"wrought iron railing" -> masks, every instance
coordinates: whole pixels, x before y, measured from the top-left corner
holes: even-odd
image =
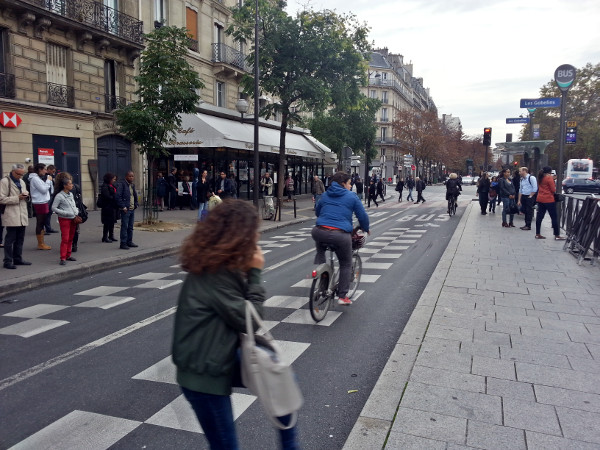
[[[105,112],[112,112],[117,109],[123,106],[125,106],[126,102],[125,98],[123,97],[116,96],[107,94],[104,95],[105,101]]]
[[[193,39],[190,37],[188,37],[187,45],[188,49],[193,50],[191,51],[198,52],[199,50],[199,44],[198,40]]]
[[[239,50],[224,44],[220,43],[212,43],[213,51],[213,62],[222,62],[239,68],[245,71],[250,71],[250,68],[245,59],[245,54]]]
[[[66,107],[72,108],[74,105],[74,88],[69,86],[61,85],[53,83],[47,83],[47,103],[50,105]]]
[[[110,33],[139,44],[143,44],[143,22],[135,18],[103,4],[99,2],[88,0],[22,0],[26,2],[42,8],[53,13],[69,18],[81,23],[106,32]]]
[[[0,73],[0,97],[7,98],[13,98],[16,96],[15,81],[15,76],[12,74]]]
[[[600,257],[600,199],[592,195],[583,199],[568,195],[563,195],[563,200],[557,204],[561,229],[565,230],[567,238],[564,245],[563,250],[568,251],[577,258],[578,264],[581,264],[586,258],[590,259],[592,264],[595,265]]]

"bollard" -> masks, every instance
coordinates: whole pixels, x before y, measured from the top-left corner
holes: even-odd
[[[296,202],[296,198],[294,198],[293,201],[294,214],[294,218],[297,218],[297,213]]]

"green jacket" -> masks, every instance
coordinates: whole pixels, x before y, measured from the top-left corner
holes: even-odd
[[[236,352],[239,347],[239,332],[246,332],[245,317],[245,300],[251,301],[259,313],[262,314],[262,304],[265,300],[265,292],[261,284],[260,269],[251,269],[245,277],[243,273],[223,269],[215,274],[188,274],[179,295],[177,311],[175,317],[174,337],[172,347],[172,358],[177,368],[177,382],[182,386],[193,391],[218,395],[231,395]]]

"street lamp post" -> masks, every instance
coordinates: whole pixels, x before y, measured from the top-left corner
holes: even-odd
[[[259,60],[259,39],[258,34],[259,26],[259,17],[258,0],[255,0],[255,17],[254,40],[254,50],[255,54],[254,61],[254,146],[254,179],[253,202],[258,209],[259,199],[260,181],[259,177],[260,175],[259,142]]]

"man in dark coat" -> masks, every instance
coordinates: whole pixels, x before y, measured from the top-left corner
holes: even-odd
[[[377,192],[376,196],[379,197],[381,197],[382,201],[385,202],[384,193],[384,187],[381,177],[377,182],[376,188]]]
[[[399,193],[398,202],[402,202],[402,194],[404,186],[404,181],[400,178],[399,177],[395,190]]]
[[[373,177],[370,180],[370,182],[368,194],[368,207],[370,207],[370,204],[372,200],[378,208],[377,197],[377,192],[375,180]]]
[[[124,249],[128,250],[132,247],[139,247],[131,241],[133,236],[134,216],[134,212],[138,205],[137,191],[133,183],[134,179],[134,175],[133,171],[128,171],[124,179],[117,184],[116,200],[120,211],[121,217],[120,244],[120,249]]]
[[[226,177],[226,173],[223,171],[220,172],[220,177],[216,179],[214,192],[222,199],[231,198],[233,195],[233,187],[231,183],[231,180]]]
[[[422,201],[424,204],[425,200],[422,195],[422,192],[425,188],[425,184],[418,176],[415,180],[415,187],[417,191],[418,195],[417,201],[413,204],[417,204]]]
[[[175,208],[177,200],[178,192],[177,172],[177,168],[173,167],[170,173],[167,177],[168,188],[168,210],[172,210]]]

